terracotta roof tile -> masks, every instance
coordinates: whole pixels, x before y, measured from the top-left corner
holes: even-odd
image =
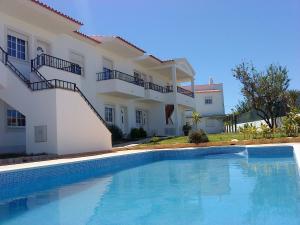
[[[162,60],[158,58],[153,55],[150,55],[148,56],[160,62],[160,63],[164,63],[163,62]]]
[[[36,0],[32,0],[30,1],[44,8],[57,14],[58,15],[63,17],[73,22],[78,24],[79,25],[83,25],[83,23],[63,13],[53,8],[46,4],[41,2],[42,1]]]
[[[221,83],[217,83],[219,84],[209,84],[199,85],[195,85],[195,92],[218,92],[222,91],[222,88],[223,84]],[[190,90],[191,90],[191,86],[183,86],[183,88]]]
[[[96,39],[97,38],[94,38],[83,33],[79,31],[75,31],[73,32],[85,38],[95,42],[99,44],[101,44],[101,41]]]

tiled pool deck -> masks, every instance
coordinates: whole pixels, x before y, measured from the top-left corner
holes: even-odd
[[[127,156],[153,152],[160,153],[164,153],[174,151],[181,154],[185,151],[198,150],[204,155],[209,154],[231,153],[243,151],[239,149],[252,149],[251,151],[258,153],[263,148],[265,149],[264,153],[269,152],[273,154],[275,152],[280,153],[280,149],[283,147],[292,147],[294,152],[294,156],[300,169],[300,143],[285,143],[283,144],[273,144],[241,146],[212,147],[191,148],[171,149],[160,149],[138,150],[133,150],[123,151],[98,155],[80,157],[63,159],[52,160],[36,162],[19,164],[11,165],[0,166],[0,173],[7,172],[17,171],[29,169],[34,169],[46,167],[50,167],[58,165],[62,165],[90,161],[112,158],[117,158],[121,156]],[[234,150],[232,151],[228,150]]]

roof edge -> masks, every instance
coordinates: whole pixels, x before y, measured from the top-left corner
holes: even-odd
[[[60,16],[66,18],[64,19],[68,19],[68,20],[81,26],[84,24],[78,20],[75,19],[59,11],[44,3],[38,0],[29,0],[39,6],[44,8]]]

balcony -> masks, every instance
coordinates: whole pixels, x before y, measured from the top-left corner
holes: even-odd
[[[120,97],[139,98],[144,98],[145,96],[145,89],[144,91],[145,84],[144,80],[125,73],[115,70],[111,70],[109,71],[108,71],[97,73],[97,81],[99,81],[98,90],[97,92],[100,94],[108,94]]]
[[[79,87],[81,86],[81,81],[83,69],[77,64],[52,56],[45,54],[41,54],[31,61],[31,70],[37,72],[41,74],[48,80],[63,80],[74,83]],[[36,76],[31,74],[30,79],[32,82],[36,82],[40,81]]]
[[[145,83],[145,99],[149,101],[164,102],[165,98],[165,95],[163,94],[167,93],[167,91],[166,87],[161,86],[153,83],[152,82],[149,82]]]
[[[185,107],[194,108],[195,106],[195,104],[194,93],[188,90],[181,87],[177,86],[177,93],[176,100],[178,104],[183,106]],[[167,96],[167,102],[173,102],[174,100],[173,90],[173,86],[167,86],[166,89],[166,93],[170,93]]]
[[[38,69],[43,66],[47,66],[50,67],[64,71],[78,75],[82,75],[82,69],[78,64],[67,61],[63,59],[58,58],[50,55],[45,54],[41,54],[31,61],[31,66],[35,68],[36,69]]]
[[[177,93],[178,93],[188,96],[192,98],[194,98],[194,93],[193,92],[178,86],[177,87]]]

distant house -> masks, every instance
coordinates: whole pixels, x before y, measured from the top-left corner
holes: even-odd
[[[196,103],[195,111],[199,112],[202,118],[200,123],[198,126],[206,132],[209,133],[218,133],[223,132],[224,128],[223,117],[224,119],[225,113],[224,104],[223,85],[222,83],[214,84],[211,78],[209,84],[203,85],[195,85],[195,105]],[[186,122],[192,124],[192,111],[187,109],[186,114]],[[190,89],[191,87],[186,86],[185,89]]]

